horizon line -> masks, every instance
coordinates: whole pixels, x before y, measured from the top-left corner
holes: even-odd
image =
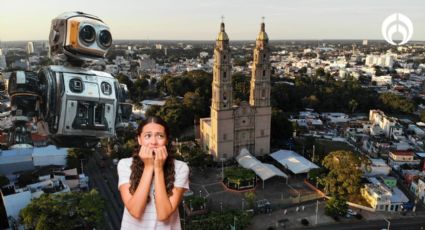
[[[299,38],[295,39],[269,39],[269,41],[351,41],[356,40],[361,41],[365,40],[372,41],[378,41],[387,42],[383,39],[378,39],[356,38],[337,38],[315,39],[308,39]],[[199,39],[116,39],[112,41],[118,41],[184,41],[205,42],[214,42],[217,40]],[[0,43],[5,42],[5,43],[10,42],[48,42],[48,40],[46,39],[24,40],[1,40],[0,38]],[[230,43],[232,41],[243,42],[247,42],[251,41],[254,42],[257,40],[253,39],[229,39]],[[425,40],[410,40],[407,44],[413,42],[425,42]]]

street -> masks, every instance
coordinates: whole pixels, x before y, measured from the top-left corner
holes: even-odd
[[[121,200],[117,186],[117,175],[116,171],[115,166],[111,163],[109,158],[106,160],[102,160],[102,156],[101,149],[96,149],[96,150],[87,163],[84,168],[86,173],[89,177],[90,184],[90,188],[96,188],[104,199],[106,208],[105,219],[105,227],[111,230],[119,229],[121,225],[121,220],[123,212],[123,204]],[[103,162],[103,166],[101,169],[99,162]]]

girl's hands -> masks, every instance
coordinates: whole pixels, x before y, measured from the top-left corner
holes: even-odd
[[[146,147],[142,145],[139,152],[139,156],[143,162],[145,168],[149,168],[153,169],[154,167],[154,162],[155,156],[154,158],[153,150],[150,148]]]
[[[167,150],[165,146],[164,146],[153,149],[154,153],[155,151],[154,158],[154,169],[157,170],[159,169],[162,170],[165,162],[168,156]]]
[[[153,148],[146,147],[142,145],[139,152],[139,156],[144,163],[145,168],[154,168],[155,170],[159,169],[163,169],[164,164],[168,156],[168,153],[166,147],[164,146]]]

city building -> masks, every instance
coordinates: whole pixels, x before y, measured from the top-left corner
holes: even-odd
[[[412,151],[408,150],[406,151],[394,150],[389,152],[388,163],[391,167],[398,166],[400,166],[404,164],[413,165],[418,165],[420,164],[420,160],[419,159],[415,159],[415,153]]]
[[[271,67],[269,59],[270,55],[269,41],[268,36],[265,31],[265,24],[261,23],[261,29],[256,39],[256,43],[253,54],[252,75],[250,83],[250,93],[249,102],[242,101],[238,106],[233,104],[232,83],[231,50],[229,44],[229,39],[225,29],[224,23],[222,23],[220,32],[217,38],[214,53],[214,60],[212,90],[212,94],[211,117],[200,119],[200,130],[202,146],[209,151],[216,161],[223,159],[227,159],[232,158],[238,155],[241,149],[246,148],[252,155],[262,155],[270,153],[270,133],[271,117],[270,94],[271,89],[270,82],[270,73]]]
[[[425,206],[425,177],[421,178],[417,179],[419,180],[412,181],[410,188],[410,191],[414,194],[418,201],[423,203]]]
[[[55,165],[62,166],[66,165],[67,148],[58,148],[52,145],[44,147],[35,147],[35,148],[30,145],[24,148],[17,148],[6,150],[0,151],[0,174],[6,175],[21,171],[31,170],[38,166]]]
[[[394,136],[401,136],[403,133],[403,129],[402,127],[395,118],[386,116],[383,111],[379,110],[370,110],[369,115],[369,120],[372,124],[369,131],[371,135],[379,135],[383,134],[388,138],[394,138]]]
[[[2,192],[2,197],[7,216],[12,217],[16,220],[20,219],[19,218],[19,212],[29,204],[31,200],[39,197],[45,193],[54,194],[67,192],[71,191],[69,187],[66,183],[64,177],[56,178],[50,178],[50,176],[39,178],[40,182],[28,185],[24,188],[16,189],[13,193],[9,194],[3,194]]]
[[[386,211],[393,212],[402,211],[401,205],[408,202],[410,200],[406,196],[401,190],[396,187],[391,187],[393,188],[388,187],[385,183],[380,182],[377,178],[373,177],[367,179],[371,182],[366,184],[361,189],[361,194],[369,204],[375,211]]]
[[[386,176],[390,174],[391,168],[387,165],[383,159],[379,158],[369,158],[369,159],[371,163],[367,171],[366,169],[365,176],[376,176],[380,175],[382,176]]]
[[[34,46],[33,42],[28,42],[27,45],[26,50],[28,55],[29,53],[29,55],[33,53],[34,53]]]

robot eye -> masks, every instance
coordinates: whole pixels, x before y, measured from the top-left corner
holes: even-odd
[[[99,35],[99,41],[102,46],[106,48],[109,48],[111,46],[112,42],[112,38],[111,33],[107,30],[102,30]]]
[[[101,85],[101,89],[103,94],[107,95],[111,95],[112,93],[112,87],[109,83],[105,82],[102,82]]]
[[[83,83],[80,78],[74,78],[70,80],[69,85],[71,91],[75,93],[80,93],[82,92],[84,88]]]
[[[95,41],[96,33],[94,27],[90,25],[86,25],[82,27],[79,34],[80,39],[85,43],[90,44],[94,42]]]

